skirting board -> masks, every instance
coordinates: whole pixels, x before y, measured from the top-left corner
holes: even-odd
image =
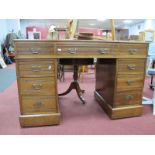
[[[60,113],[55,113],[51,114],[47,114],[33,115],[21,115],[19,118],[21,127],[25,127],[38,126],[53,125],[59,124],[60,122]]]

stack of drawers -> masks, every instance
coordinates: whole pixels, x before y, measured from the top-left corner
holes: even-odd
[[[145,68],[147,53],[148,44],[144,43],[129,43],[119,42],[114,44],[115,55],[114,59],[99,59],[96,66],[96,86],[95,95],[96,99],[105,111],[112,119],[123,118],[127,117],[140,116],[142,113],[142,103],[143,89],[145,74]]]
[[[143,87],[144,74],[145,60],[133,59],[135,60],[129,59],[124,60],[118,59],[117,70],[118,68],[117,77],[117,84],[116,93],[117,91],[116,97],[115,106],[127,105],[136,104],[140,104],[141,100],[142,89]]]
[[[115,95],[114,99],[115,98],[113,107],[117,109],[118,108],[128,107],[130,108],[132,107],[136,109],[136,105],[137,106],[137,110],[135,110],[135,114],[135,115],[139,115],[142,114],[142,107],[141,105],[142,101],[143,87],[145,75],[145,69],[146,59],[141,57],[146,57],[147,55],[147,45],[145,44],[123,44],[123,43],[119,45],[118,55],[119,55],[123,56],[127,58],[120,59],[121,58],[117,59],[116,72],[116,78]],[[128,110],[127,114],[126,112],[126,117],[130,116],[132,112],[134,114],[134,110]],[[117,113],[117,118],[121,117],[121,113],[120,112],[120,117]],[[127,57],[131,57],[129,58],[128,59]],[[115,116],[112,117],[115,118]]]
[[[52,44],[43,43],[35,42],[27,43],[23,44],[22,42],[18,42],[17,44],[16,42],[16,52],[17,50],[16,59],[17,77],[19,93],[20,107],[21,112],[20,121],[21,126],[34,126],[47,125],[58,124],[60,116],[59,111],[58,103],[57,86],[57,81],[56,83],[57,77],[57,71],[56,66],[57,64],[55,59],[50,59],[50,55],[54,54],[54,48]]]

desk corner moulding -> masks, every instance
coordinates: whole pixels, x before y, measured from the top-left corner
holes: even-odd
[[[148,43],[140,42],[103,41],[95,40],[31,40],[15,40],[16,58],[16,68],[18,88],[20,111],[21,114],[19,118],[22,127],[34,126],[55,125],[60,123],[60,116],[61,114],[59,108],[57,84],[57,59],[75,60],[67,62],[74,66],[74,62],[75,62],[82,66],[83,62],[82,59],[88,60],[88,64],[91,62],[90,59],[95,58],[97,59],[96,66],[96,79],[94,95],[95,99],[111,119],[115,119],[138,116],[142,115],[143,111],[142,102],[143,90],[145,74],[146,59],[148,52]]]

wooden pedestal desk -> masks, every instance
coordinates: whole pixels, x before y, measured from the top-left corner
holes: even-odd
[[[57,59],[79,59],[90,59],[97,58],[96,71],[96,83],[94,95],[97,101],[108,115],[112,119],[140,116],[142,113],[142,99],[145,71],[145,67],[148,48],[148,44],[143,42],[133,42],[111,41],[100,41],[94,40],[90,41],[82,40],[61,40],[57,41],[51,40],[15,40],[16,58],[16,67],[19,97],[21,115],[19,116],[21,127],[32,126],[38,126],[60,124],[60,116],[57,86]]]

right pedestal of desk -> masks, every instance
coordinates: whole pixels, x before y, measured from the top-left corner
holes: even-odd
[[[111,119],[123,118],[128,117],[139,116],[142,114],[143,110],[142,105],[141,106],[142,102],[143,89],[145,72],[145,58],[140,58],[142,59],[136,58],[132,59],[132,58],[120,58],[116,59],[98,59],[96,66],[96,82],[95,97],[98,102]]]

